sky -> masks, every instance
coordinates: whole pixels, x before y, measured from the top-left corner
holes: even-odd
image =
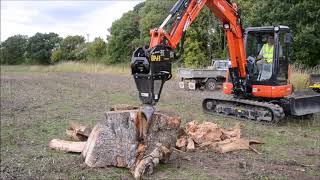
[[[26,35],[30,37],[38,32],[45,33],[54,32],[58,34],[62,37],[66,37],[68,35],[83,35],[87,40],[87,34],[89,34],[89,41],[92,41],[96,36],[105,39],[108,33],[107,29],[111,27],[113,21],[118,19],[126,12],[133,9],[133,7],[143,0],[133,0],[129,1],[121,0],[77,0],[54,0],[35,0],[31,1],[15,0],[1,0],[1,41],[5,41],[9,37],[17,34]]]

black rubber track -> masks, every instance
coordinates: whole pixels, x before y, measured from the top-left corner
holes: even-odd
[[[264,122],[274,124],[278,123],[279,121],[285,117],[285,115],[283,109],[283,108],[276,104],[265,102],[261,102],[252,100],[235,98],[231,96],[223,95],[222,95],[218,97],[205,98],[203,101],[202,106],[205,113],[212,114],[216,114],[221,115],[214,111],[210,110],[207,109],[206,104],[209,101],[219,101],[219,103],[233,103],[239,106],[240,105],[247,106],[245,107],[252,106],[252,108],[263,108],[269,110],[271,113],[272,111],[272,119],[270,122],[262,121]],[[242,119],[249,120],[249,119],[244,118],[240,118]],[[238,118],[240,117],[232,116],[234,117]],[[231,116],[232,115],[225,115],[227,116]],[[255,120],[251,120],[250,118],[250,121],[254,121]]]

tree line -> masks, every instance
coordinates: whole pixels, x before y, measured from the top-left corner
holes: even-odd
[[[1,59],[1,64],[53,64],[64,60],[72,61],[95,62],[111,64],[118,63],[128,63],[135,48],[148,44],[150,39],[149,34],[150,29],[157,27],[161,24],[176,0],[167,0],[163,1],[151,0],[147,0],[135,6],[133,10],[126,13],[119,19],[114,22],[109,30],[110,34],[105,42],[102,38],[97,38],[92,42],[85,42],[85,38],[81,36],[69,36],[65,38],[61,38],[58,34],[54,33],[44,34],[38,33],[29,38],[21,35],[17,35],[10,37],[5,41],[1,43],[0,55]],[[250,0],[237,0],[238,7],[241,9],[241,16],[244,28],[252,26],[283,25],[289,26],[293,32],[293,36],[292,53],[291,58],[292,62],[313,66],[320,64],[320,35],[318,31],[320,27],[320,4],[318,0],[266,0],[262,1]],[[221,23],[212,14],[206,7],[196,20],[187,31],[183,43],[178,48],[179,62],[187,66],[201,66],[208,65],[212,58],[227,58],[226,40]]]
[[[68,61],[81,61],[86,62],[93,61],[101,61],[103,56],[105,56],[106,52],[106,42],[101,38],[96,38],[92,43],[85,42],[85,38],[79,35],[73,36],[68,36],[63,39],[58,34],[54,33],[36,33],[35,35],[29,38],[27,36],[19,35],[15,35],[10,37],[5,41],[1,45],[0,53],[1,59],[1,64],[13,64],[11,65],[20,64],[53,64],[63,60]]]

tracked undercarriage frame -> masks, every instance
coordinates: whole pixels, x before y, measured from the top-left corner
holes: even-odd
[[[269,123],[273,124],[277,123],[287,115],[296,116],[302,116],[320,112],[320,95],[309,92],[304,93],[298,93],[294,95],[284,98],[276,100],[268,101],[261,101],[250,99],[242,99],[231,96],[226,95],[217,97],[207,98],[203,100],[202,106],[205,113],[212,114],[217,114],[231,116],[243,119],[252,120],[252,121]]]

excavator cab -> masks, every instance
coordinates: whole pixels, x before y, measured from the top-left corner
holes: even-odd
[[[249,83],[252,85],[263,85],[272,86],[287,85],[289,76],[288,68],[289,60],[289,53],[291,41],[291,33],[289,27],[285,26],[269,26],[265,27],[250,27],[245,30],[245,43],[247,58],[247,68],[249,76]],[[271,55],[272,59],[267,59],[263,57],[266,53],[270,53],[271,51],[273,54]],[[266,48],[269,52],[264,52]],[[267,45],[267,48],[263,47]],[[260,59],[258,59],[260,55]]]
[[[290,68],[289,64],[290,58],[289,59],[292,35],[289,26],[278,26],[250,27],[245,29],[244,34],[244,42],[246,53],[247,62],[246,65],[247,74],[246,83],[246,96],[249,97],[271,99],[282,98],[292,94],[293,88],[290,82]],[[233,94],[233,86],[230,80],[224,84],[224,94]],[[267,48],[263,47],[267,45]],[[269,52],[263,52],[267,50]],[[265,55],[269,53],[269,56]]]
[[[320,112],[320,96],[311,92],[293,92],[293,86],[290,82],[290,77],[291,71],[289,63],[290,61],[290,48],[292,36],[290,29],[286,26],[267,26],[265,27],[250,27],[245,30],[244,35],[244,41],[247,58],[247,80],[246,80],[248,99],[267,102],[271,102],[280,106],[286,114],[297,116],[302,116]],[[266,52],[261,52],[268,43],[270,44],[269,48],[269,52],[272,52],[271,59],[258,59]],[[224,94],[232,94],[232,83],[226,82],[224,85]]]
[[[245,80],[246,90],[246,97],[237,97],[233,90],[232,76],[228,77],[223,90],[224,94],[234,94],[228,98],[220,97],[210,97],[203,100],[203,108],[206,113],[217,114],[224,114],[238,117],[242,117],[256,121],[262,121],[272,123],[276,123],[286,115],[301,116],[306,116],[320,112],[320,96],[311,92],[293,92],[293,87],[290,81],[290,73],[291,71],[289,63],[290,48],[292,36],[290,29],[286,26],[269,26],[265,27],[250,27],[245,30],[244,35],[244,42],[247,61],[246,65],[247,77]],[[259,58],[266,52],[260,52],[264,50],[263,46],[269,43],[270,45],[267,53],[273,52],[269,56],[263,57],[268,59]]]

